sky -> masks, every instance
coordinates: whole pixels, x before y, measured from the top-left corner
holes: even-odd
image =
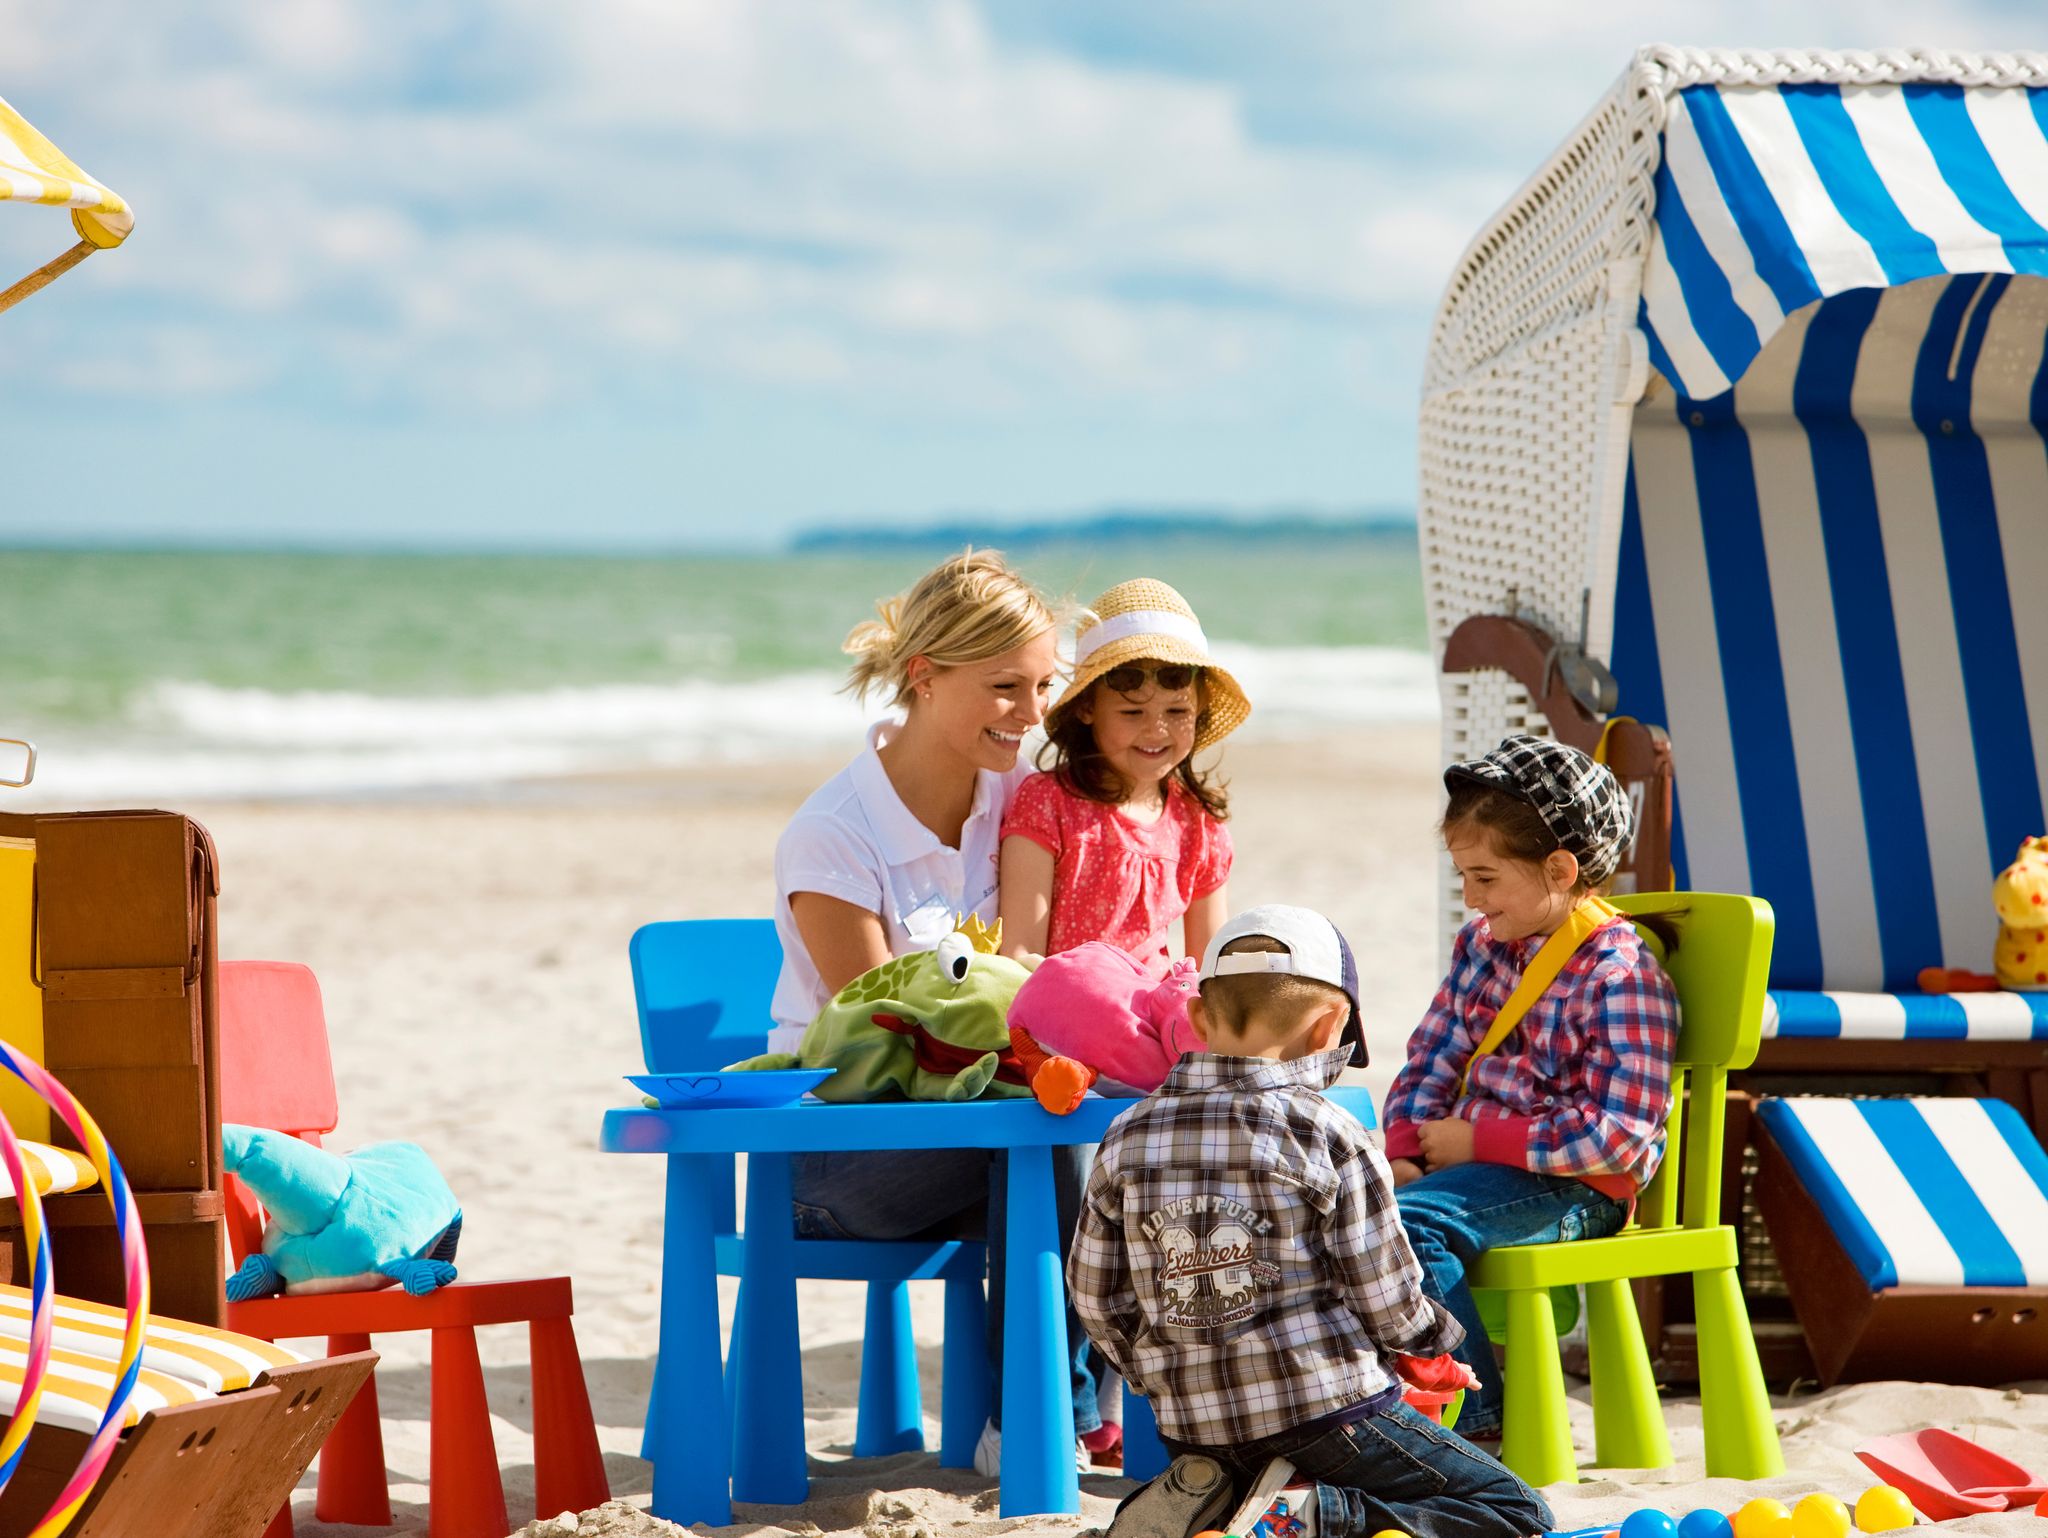
[[[1383,6],[1364,0],[478,0],[107,0],[13,10],[0,94],[136,209],[136,234],[0,319],[1,541],[632,548],[769,545],[805,526],[1077,514],[1112,506],[1339,512],[1412,506],[1416,400],[1431,312],[1463,246],[1614,82],[1638,45],[2014,48],[2043,42],[2016,0],[1445,1]],[[60,213],[0,207],[2,282],[70,243]]]

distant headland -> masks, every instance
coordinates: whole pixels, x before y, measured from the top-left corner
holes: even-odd
[[[1395,507],[1314,512],[1280,508],[1263,512],[1158,508],[1108,508],[1092,514],[1054,518],[953,517],[933,522],[844,524],[813,528],[794,534],[786,548],[794,552],[866,552],[971,545],[1019,549],[1056,545],[1093,545],[1174,539],[1265,540],[1414,538],[1414,511]]]

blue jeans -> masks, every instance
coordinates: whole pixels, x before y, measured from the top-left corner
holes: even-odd
[[[989,1260],[988,1336],[992,1419],[1001,1427],[1007,1192],[1007,1155],[1002,1151],[963,1149],[796,1154],[791,1159],[796,1231],[799,1237],[873,1240],[986,1238]],[[1076,1433],[1092,1432],[1102,1425],[1096,1387],[1108,1370],[1069,1303],[1066,1319]],[[1085,1182],[1083,1149],[1072,1145],[1051,1148],[1062,1270],[1076,1228]]]
[[[1520,1538],[1555,1528],[1555,1518],[1541,1497],[1497,1460],[1402,1403],[1389,1411],[1332,1429],[1288,1432],[1237,1447],[1216,1448],[1166,1441],[1172,1454],[1202,1453],[1222,1463],[1237,1490],[1246,1491],[1272,1456],[1286,1457],[1295,1465],[1297,1478],[1317,1485],[1318,1531],[1322,1538],[1366,1538],[1389,1529],[1424,1538]]]
[[[1443,1304],[1465,1328],[1467,1338],[1456,1354],[1480,1378],[1479,1390],[1467,1394],[1457,1420],[1460,1429],[1471,1435],[1496,1435],[1501,1428],[1504,1399],[1500,1371],[1466,1277],[1470,1265],[1485,1250],[1506,1246],[1605,1237],[1618,1231],[1627,1219],[1627,1205],[1569,1177],[1541,1174],[1492,1163],[1472,1162],[1429,1173],[1396,1191],[1398,1209],[1424,1275],[1424,1291]]]

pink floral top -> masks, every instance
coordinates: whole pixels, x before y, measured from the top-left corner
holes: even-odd
[[[1054,774],[1042,772],[1029,776],[1018,789],[1003,823],[1002,835],[1026,837],[1054,854],[1055,868],[1046,946],[1048,955],[1097,939],[1127,951],[1148,966],[1163,966],[1170,955],[1169,932],[1195,901],[1225,885],[1234,856],[1228,830],[1178,784],[1171,784],[1167,806],[1150,827],[1126,819],[1117,808],[1087,799],[1065,788]]]

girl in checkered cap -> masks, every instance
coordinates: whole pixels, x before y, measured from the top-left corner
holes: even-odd
[[[1201,624],[1179,593],[1160,581],[1137,579],[1118,584],[1097,598],[1077,629],[1074,677],[1047,715],[1042,770],[1022,783],[1002,826],[999,905],[1005,951],[1021,957],[1049,955],[1095,940],[1116,945],[1161,977],[1168,969],[1176,928],[1186,956],[1198,958],[1228,911],[1225,887],[1232,860],[1224,790],[1193,756],[1221,740],[1250,714],[1249,703],[1234,678],[1211,659]]]
[[[1618,1230],[1662,1159],[1678,1020],[1673,986],[1626,917],[1601,898],[1630,843],[1635,827],[1629,801],[1611,772],[1582,752],[1557,742],[1516,734],[1483,758],[1454,764],[1444,775],[1449,797],[1441,832],[1474,916],[1455,937],[1450,970],[1411,1041],[1386,1103],[1386,1142],[1400,1209],[1430,1293],[1466,1327],[1462,1357],[1481,1380],[1458,1420],[1466,1436],[1498,1436],[1503,1401],[1483,1322],[1464,1276],[1479,1253],[1501,1246],[1605,1236]]]

